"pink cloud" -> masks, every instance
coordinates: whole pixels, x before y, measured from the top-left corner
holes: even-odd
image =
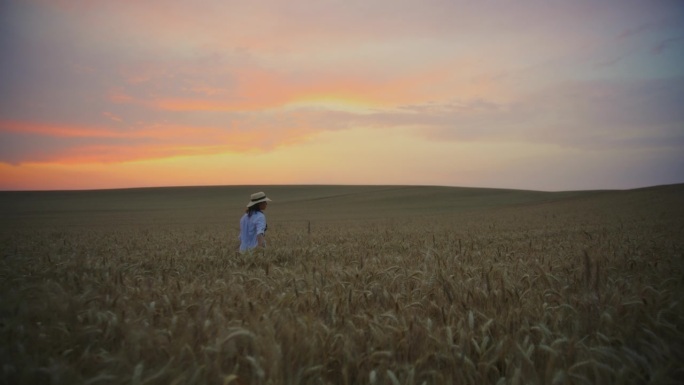
[[[0,136],[6,143],[14,143],[14,150],[0,151],[0,162],[16,163],[35,162],[46,162],[68,164],[96,162],[122,162],[146,159],[157,159],[178,156],[191,156],[224,153],[244,153],[269,151],[278,147],[301,142],[317,132],[312,119],[293,113],[272,118],[264,117],[245,117],[241,120],[228,122],[224,127],[188,125],[157,124],[117,129],[105,127],[60,125],[28,122],[6,121],[0,122]]]

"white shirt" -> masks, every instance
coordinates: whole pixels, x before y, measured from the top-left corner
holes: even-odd
[[[262,212],[258,211],[249,216],[246,212],[242,217],[240,221],[240,253],[258,246],[258,235],[263,235],[266,229],[266,217]]]

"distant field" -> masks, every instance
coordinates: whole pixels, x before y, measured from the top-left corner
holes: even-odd
[[[583,384],[588,383],[669,384],[684,383],[684,184],[623,191],[538,192],[513,190],[400,186],[340,186],[192,187],[60,192],[0,192],[0,383],[111,384]],[[263,190],[275,201],[267,208],[269,249],[250,255],[236,254],[238,221],[251,192]]]
[[[250,194],[256,190],[265,190],[274,201],[269,208],[271,220],[277,222],[309,220],[318,221],[359,220],[434,215],[449,215],[460,212],[518,205],[554,202],[570,198],[600,196],[609,192],[560,192],[556,193],[510,190],[465,188],[408,186],[316,186],[216,187],[145,188],[135,189],[80,191],[27,192],[0,192],[0,211],[3,215],[0,225],[14,227],[18,224],[37,225],[81,225],[85,220],[90,225],[166,224],[211,225],[235,223],[243,211]]]

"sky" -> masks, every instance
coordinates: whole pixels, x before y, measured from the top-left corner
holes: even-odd
[[[316,1],[158,0],[136,1],[72,0],[0,0],[0,190],[49,190],[201,185],[351,184],[430,185],[509,188],[547,191],[633,188],[684,182],[684,2],[673,0],[320,0]]]

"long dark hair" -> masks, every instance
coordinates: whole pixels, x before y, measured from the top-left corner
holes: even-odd
[[[259,212],[261,212],[260,205],[261,204],[254,204],[246,209],[245,212],[246,214],[247,212],[248,217],[251,217],[254,213]]]
[[[259,212],[261,212],[260,205],[261,204],[256,204],[249,207],[247,208],[245,212],[248,216],[249,217],[251,217],[254,213]],[[265,232],[268,228],[268,225],[267,224],[264,230]]]

